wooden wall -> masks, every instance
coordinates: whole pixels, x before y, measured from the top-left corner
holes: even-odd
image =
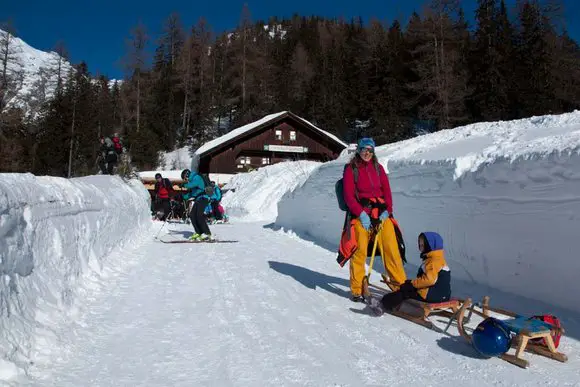
[[[203,173],[237,173],[264,166],[261,158],[266,157],[270,159],[270,165],[286,160],[303,160],[326,161],[335,159],[343,149],[323,134],[316,132],[290,117],[285,118],[256,132],[250,137],[236,142],[218,151],[214,154],[205,156],[200,159],[199,171]],[[308,147],[308,153],[273,152],[264,150],[264,145],[283,145]],[[250,157],[251,163],[243,168],[238,168],[240,157]],[[293,129],[296,133],[296,141],[290,141],[290,133]],[[282,130],[282,140],[276,139],[276,130]]]

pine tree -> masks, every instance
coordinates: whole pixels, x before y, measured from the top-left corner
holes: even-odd
[[[553,85],[549,82],[552,63],[547,39],[549,28],[537,2],[525,1],[522,6],[519,16],[520,28],[516,50],[517,60],[517,77],[519,86],[518,99],[519,113],[520,117],[553,113],[554,103]]]

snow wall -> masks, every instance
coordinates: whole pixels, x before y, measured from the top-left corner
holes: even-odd
[[[298,161],[296,162],[283,162],[261,168],[251,172],[234,175],[224,188],[228,190],[223,197],[222,203],[228,215],[237,221],[272,221],[276,219],[279,202],[284,195],[290,193],[307,180],[313,170],[319,167],[322,163],[311,161]]]
[[[394,199],[394,212],[402,227],[408,250],[407,258],[411,264],[419,265],[416,237],[421,231],[437,231],[444,237],[447,258],[453,277],[578,312],[580,305],[577,298],[580,293],[580,260],[576,252],[580,225],[580,112],[557,116],[548,116],[501,123],[484,123],[448,130],[377,148],[377,155],[383,165],[388,167]],[[345,157],[322,165],[295,191],[283,197],[279,204],[276,225],[295,232],[332,250],[336,250],[345,215],[338,208],[334,188],[335,181],[342,175],[344,163],[349,159]],[[414,271],[406,274],[414,277]]]
[[[126,183],[119,177],[97,176],[69,179],[50,177],[39,177],[29,174],[0,174],[0,250],[1,266],[0,291],[0,379],[11,378],[21,370],[25,370],[30,362],[41,354],[39,347],[46,347],[59,338],[55,331],[65,323],[74,320],[76,297],[83,287],[83,279],[90,273],[100,273],[105,266],[113,263],[105,260],[110,253],[150,226],[149,195],[141,183],[137,180]]]

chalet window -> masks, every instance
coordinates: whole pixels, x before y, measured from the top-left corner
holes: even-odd
[[[270,158],[268,158],[264,157],[263,159],[262,157],[262,165],[266,165],[270,164]]]
[[[239,164],[237,166],[238,169],[242,169],[244,166],[245,165]]]
[[[251,157],[242,157],[239,162],[239,163],[243,165],[247,164],[251,164]]]
[[[296,141],[296,132],[294,131],[290,131],[290,141]]]
[[[275,132],[276,139],[278,140],[282,140],[282,130],[277,129]]]

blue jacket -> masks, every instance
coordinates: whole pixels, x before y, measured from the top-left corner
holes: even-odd
[[[222,194],[221,190],[217,184],[214,187],[214,193],[210,198],[210,200],[218,202],[220,202],[222,198]]]
[[[182,186],[188,190],[188,192],[182,196],[186,200],[193,198],[193,199],[208,198],[204,191],[205,185],[203,179],[200,175],[192,171],[190,175],[189,180]]]

